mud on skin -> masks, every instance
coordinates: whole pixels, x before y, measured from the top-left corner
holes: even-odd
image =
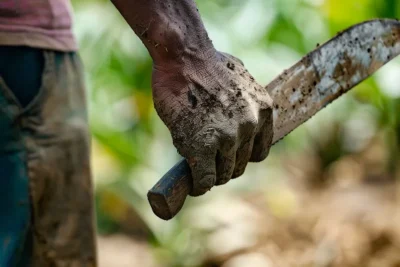
[[[231,179],[242,175],[249,161],[262,161],[268,154],[273,135],[272,110],[272,100],[265,89],[256,82],[239,60],[230,55],[216,51],[205,60],[196,58],[190,59],[191,54],[182,60],[188,61],[178,73],[184,73],[170,76],[168,80],[164,80],[165,74],[155,71],[153,90],[156,108],[159,115],[171,131],[174,143],[180,154],[187,158],[192,171],[195,186],[192,195],[200,195],[209,190],[212,186],[224,184]],[[171,82],[180,89],[179,94],[173,96],[165,92]]]
[[[152,86],[155,107],[160,117],[169,129],[178,152],[187,159],[191,169],[194,183],[192,195],[202,195],[214,185],[224,184],[234,177],[240,176],[244,171],[248,161],[260,161],[267,156],[273,135],[272,128],[272,101],[268,94],[245,69],[241,61],[230,55],[218,52],[214,47],[201,20],[198,10],[193,0],[176,1],[172,0],[139,0],[135,1],[121,0],[111,0],[115,5],[147,48],[153,60],[153,73]]]

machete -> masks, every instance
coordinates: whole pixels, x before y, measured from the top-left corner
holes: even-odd
[[[265,87],[274,102],[273,116],[274,126],[274,133],[273,144],[277,143],[282,138],[310,118],[327,105],[367,78],[377,70],[400,53],[400,21],[388,19],[381,19],[363,22],[345,30],[332,39],[308,54],[297,63],[285,71]],[[190,192],[192,187],[191,171],[185,159],[183,159],[170,169],[148,193],[148,199],[154,213],[162,219],[168,220],[174,217],[181,209],[187,196]]]

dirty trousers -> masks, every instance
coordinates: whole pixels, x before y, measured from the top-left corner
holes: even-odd
[[[77,267],[96,266],[96,256],[93,199],[89,154],[90,144],[84,84],[80,59],[76,53],[66,53],[22,47],[2,47],[0,49],[0,267],[48,267]]]

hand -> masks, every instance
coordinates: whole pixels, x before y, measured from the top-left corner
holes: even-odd
[[[191,195],[196,196],[204,194],[214,186],[227,183],[231,178],[235,178],[243,174],[249,161],[256,162],[263,161],[267,156],[273,139],[272,100],[265,89],[257,83],[244,67],[241,61],[230,55],[211,49],[204,53],[190,53],[180,56],[180,61],[173,64],[161,65],[155,64],[153,70],[153,94],[155,107],[160,117],[170,130],[174,144],[182,156],[186,158],[192,170],[193,188]]]

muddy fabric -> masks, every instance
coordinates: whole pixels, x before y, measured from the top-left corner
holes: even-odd
[[[13,121],[11,117],[4,108],[5,98],[0,94],[0,190],[0,266],[17,266],[23,253],[22,251],[30,229],[30,220],[29,183],[26,165],[26,154],[21,142],[21,137],[17,130],[13,126]]]
[[[60,266],[96,266],[95,238],[93,208],[93,199],[89,155],[89,136],[86,111],[86,105],[81,64],[77,55],[73,53],[59,53],[45,50],[41,87],[34,99],[24,108],[5,81],[0,77],[0,167],[1,190],[8,193],[10,199],[6,199],[0,193],[0,217],[8,219],[0,223],[0,228],[14,225],[13,237],[6,240],[4,228],[0,229],[1,246],[8,248],[7,256],[2,252],[0,262],[5,259],[8,263],[0,266],[31,266],[35,267]],[[29,231],[32,235],[32,250],[26,241],[30,239]],[[25,260],[25,265],[17,264],[21,259]],[[30,261],[26,258],[30,253]]]

